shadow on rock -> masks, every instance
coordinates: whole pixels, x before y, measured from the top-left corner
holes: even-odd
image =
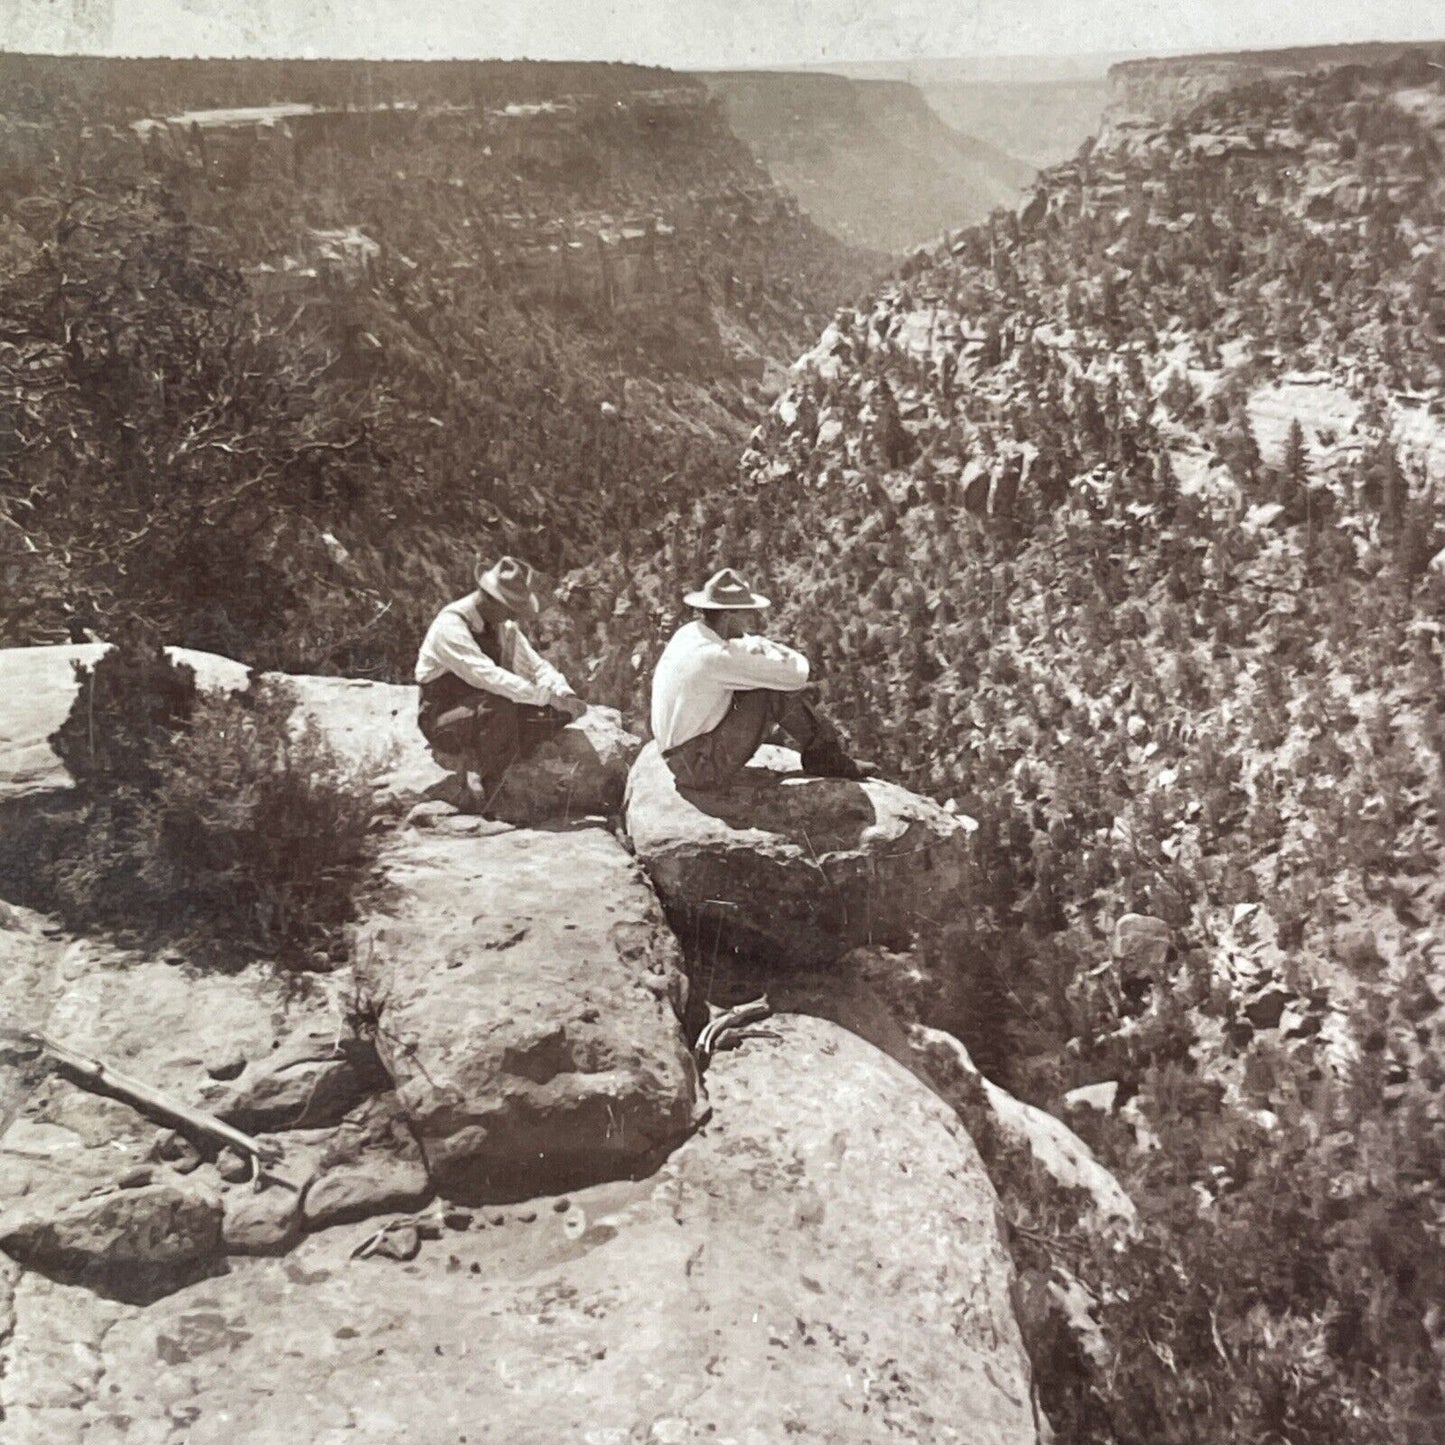
[[[679,785],[676,792],[698,811],[740,831],[754,829],[786,837],[817,854],[859,848],[868,829],[876,824],[879,816],[864,785],[839,779],[814,778],[774,768],[752,767],[742,785],[724,792],[708,792]]]
[[[196,1281],[224,1272],[221,1202],[213,1194],[178,1183],[162,1182],[106,1191],[55,1208],[51,1201],[37,1200],[22,1213],[0,1222],[0,1247],[18,1263],[63,1283],[82,1286],[129,1304],[148,1304]]]

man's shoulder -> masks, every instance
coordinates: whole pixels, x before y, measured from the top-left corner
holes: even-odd
[[[470,594],[445,604],[437,614],[437,620],[455,616],[469,622],[475,620],[474,605],[474,599]]]
[[[706,630],[699,621],[693,620],[685,623],[676,629],[668,640],[665,649],[670,651],[696,645],[708,635]]]
[[[485,626],[482,619],[476,615],[470,597],[463,597],[448,603],[438,610],[427,630],[427,636],[438,636],[447,635],[460,640],[460,634],[464,631],[474,638]]]
[[[508,620],[495,622],[489,618],[479,605],[477,595],[473,593],[457,599],[446,606],[441,615],[458,618],[475,635],[490,634],[497,638],[505,636],[509,629],[515,630],[515,625]]]

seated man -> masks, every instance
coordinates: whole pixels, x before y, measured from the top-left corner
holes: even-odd
[[[658,747],[681,787],[701,791],[721,791],[742,780],[742,771],[775,724],[799,744],[803,770],[812,775],[856,780],[873,775],[874,768],[849,758],[835,729],[819,714],[808,685],[809,663],[799,652],[751,632],[770,600],[753,592],[733,569],[724,568],[684,601],[698,614],[672,637],[658,661],[652,685],[651,725]]]
[[[463,806],[484,809],[494,797],[509,766],[587,710],[560,672],[537,654],[517,624],[517,616],[535,616],[540,609],[530,565],[505,556],[490,568],[476,567],[476,591],[444,607],[427,630],[414,673],[420,687],[419,726],[439,763],[459,774]],[[472,790],[468,774],[473,771],[479,775],[480,796]]]

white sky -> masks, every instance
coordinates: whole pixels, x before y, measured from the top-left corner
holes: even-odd
[[[0,0],[0,48],[99,50],[135,54],[317,54],[409,57],[479,56],[639,60],[675,66],[760,65],[1003,55],[1065,55],[1251,48],[1373,39],[1445,39],[1445,0],[1155,0]]]

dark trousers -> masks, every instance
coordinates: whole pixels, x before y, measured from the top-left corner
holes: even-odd
[[[804,754],[823,746],[839,745],[837,730],[819,713],[813,688],[793,692],[760,689],[735,692],[729,711],[714,729],[666,751],[663,756],[681,786],[710,791],[724,789],[735,780],[775,726],[793,740]]]
[[[485,787],[495,786],[513,762],[528,755],[569,723],[569,716],[555,708],[527,706],[471,686],[455,675],[448,673],[421,686],[418,722],[421,731],[434,752],[459,758],[479,774]]]

